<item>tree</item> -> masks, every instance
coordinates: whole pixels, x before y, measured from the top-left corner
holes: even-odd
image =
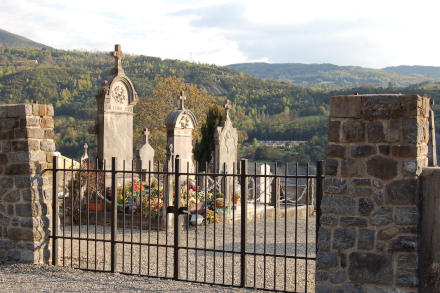
[[[206,162],[210,163],[212,160],[212,155],[215,150],[215,146],[214,135],[217,128],[220,124],[224,116],[224,109],[218,105],[212,105],[209,109],[207,113],[205,122],[201,125],[201,136],[200,140],[196,141],[194,149],[194,157],[196,161],[200,164],[200,170],[205,171]]]
[[[155,150],[156,160],[164,161],[166,157],[166,133],[165,120],[170,111],[178,108],[178,98],[182,90],[188,98],[185,102],[185,107],[193,112],[197,120],[200,121],[204,118],[208,109],[214,102],[215,98],[193,84],[185,82],[183,78],[178,78],[174,76],[170,77],[164,77],[156,76],[154,88],[152,92],[152,96],[144,101],[140,101],[135,108],[135,146],[140,143],[142,135],[142,129],[146,127],[150,130],[150,144]],[[195,129],[193,133],[194,141],[197,141],[200,135],[199,130]]]

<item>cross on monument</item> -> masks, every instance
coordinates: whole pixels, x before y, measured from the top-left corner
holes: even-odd
[[[148,141],[148,139],[150,132],[148,129],[149,128],[144,128],[143,135],[144,133],[144,143],[147,143]]]
[[[111,52],[111,56],[113,56],[115,60],[115,67],[114,69],[116,74],[120,72],[120,71],[123,72],[122,64],[121,61],[124,56],[121,49],[121,45],[120,44],[116,44],[115,47],[115,51]]]
[[[180,99],[180,110],[184,110],[184,101],[186,100],[186,96],[184,96],[184,91],[181,91],[179,99]]]

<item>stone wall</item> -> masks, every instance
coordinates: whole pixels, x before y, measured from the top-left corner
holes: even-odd
[[[47,168],[51,168],[52,155],[55,150],[54,133],[53,107],[49,105],[34,104],[0,105],[0,239],[0,262],[16,262],[43,263],[47,262],[50,256],[49,243],[49,231],[51,220],[51,180],[49,172],[41,175],[42,171]]]
[[[318,236],[318,248],[316,272],[316,292],[415,292],[418,285],[418,226],[419,216],[418,179],[423,167],[428,166],[429,112],[430,108],[429,99],[415,95],[354,95],[331,97],[326,172],[322,202],[321,226]]]

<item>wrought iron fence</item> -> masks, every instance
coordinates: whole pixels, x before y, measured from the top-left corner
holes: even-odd
[[[285,165],[283,174],[279,174],[279,166],[275,164],[274,174],[257,174],[256,163],[253,172],[248,172],[248,163],[245,159],[233,166],[233,172],[199,172],[199,165],[191,173],[188,165],[183,168],[178,157],[170,170],[158,163],[154,165],[150,162],[147,170],[135,170],[135,163],[117,170],[116,158],[113,158],[109,169],[99,167],[98,162],[83,161],[80,169],[60,168],[55,162],[53,169],[53,225],[52,230],[53,264],[100,272],[115,272],[188,281],[192,282],[269,290],[301,292],[314,291],[314,269],[317,232],[319,225],[320,199],[322,195],[322,162],[318,162],[314,173],[308,164],[304,166],[302,175],[298,164],[291,166]]]

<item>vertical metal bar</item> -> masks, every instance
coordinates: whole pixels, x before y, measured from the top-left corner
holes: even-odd
[[[199,189],[198,191],[199,183],[199,164],[197,161],[196,166],[195,174],[196,181],[195,185],[196,197],[196,216],[195,235],[195,269],[195,273],[194,280],[197,281],[198,279],[198,261],[197,257],[198,253],[198,215],[199,217],[198,210],[198,199]]]
[[[224,167],[223,174],[224,174],[223,181],[224,186],[223,188],[224,192],[223,203],[223,229],[222,246],[222,283],[225,284],[225,226],[226,218],[225,220],[226,210],[226,204],[229,203],[229,195],[226,193],[230,191],[227,185],[226,172],[226,163],[224,163]],[[228,198],[228,201],[225,200]]]
[[[86,253],[87,257],[86,268],[89,269],[89,226],[90,208],[89,210],[90,200],[89,188],[90,178],[89,180],[90,174],[90,161],[91,160],[87,159],[87,182],[86,180],[87,188],[87,229],[86,233],[87,233],[86,245],[87,243]],[[96,207],[95,205],[95,209],[96,211]]]
[[[148,251],[147,264],[147,275],[150,275],[150,258],[151,252],[150,248],[151,240],[151,232],[152,224],[151,226],[152,217],[151,212],[152,214],[151,203],[151,198],[152,194],[151,189],[151,171],[149,174],[149,193],[148,204],[149,208],[148,219],[149,217],[148,224],[148,246],[147,253]],[[160,175],[158,173],[158,185],[157,187],[159,192]],[[151,167],[151,164],[148,166]],[[158,165],[159,167],[159,162]]]
[[[276,290],[276,279],[277,273],[276,264],[277,256],[276,258],[277,251],[276,253],[277,237],[277,205],[279,205],[279,195],[280,191],[279,190],[280,188],[278,183],[277,170],[278,166],[276,161],[274,166],[275,170],[274,172],[275,188],[275,195],[276,199],[274,203],[274,254],[274,269],[273,271],[274,285],[273,289]]]
[[[213,283],[215,283],[216,277],[216,224],[217,220],[216,216],[217,204],[217,196],[216,198],[217,192],[217,178],[215,172],[213,177],[214,179],[214,187],[213,191],[214,203],[214,219],[213,244]]]
[[[284,288],[283,286],[284,291],[286,291],[287,281],[287,215],[287,194],[288,168],[288,164],[286,161],[285,170],[284,195]]]
[[[296,169],[295,176],[296,174],[295,181],[295,224],[294,243],[294,257],[295,255],[294,261],[295,259],[294,266],[294,290],[296,293],[297,289],[297,242],[298,214],[298,162],[296,162]]]
[[[236,207],[235,202],[235,180],[236,166],[236,162],[233,163],[232,182],[233,182],[232,187],[232,235],[232,285],[234,285],[234,278],[235,274],[234,270],[235,266],[234,258],[235,254],[235,246],[234,248],[235,240],[235,211]]]
[[[52,180],[52,212],[53,218],[52,225],[52,232],[53,236],[52,241],[52,265],[57,265],[58,252],[57,239],[58,217],[58,210],[57,187],[57,176],[58,158],[55,156],[52,157],[53,162],[52,165]]]
[[[267,176],[266,178],[267,172],[267,162],[265,162],[264,167],[264,176],[263,180],[264,184],[264,230],[263,257],[263,288],[266,288],[266,254],[267,234],[267,183],[266,185]],[[260,194],[261,196],[261,192],[260,190]],[[261,188],[261,183],[260,186]]]
[[[123,172],[122,175],[122,206],[123,204],[122,211],[122,238],[122,272],[126,271],[125,270],[125,237],[126,217],[126,205],[127,197],[125,187],[125,172]],[[121,170],[125,171],[125,159],[123,162],[123,169]],[[116,194],[115,192],[115,196],[116,198]]]
[[[256,257],[257,259],[256,250],[256,220],[255,220],[257,217],[257,185],[257,164],[255,161],[254,166],[254,175],[253,179],[254,185],[254,251],[254,266],[253,270],[254,274],[253,279],[254,288],[256,288]]]
[[[78,172],[79,182],[79,190],[78,203],[79,217],[78,236],[78,267],[81,268],[81,220],[82,216],[81,209],[82,211],[82,207],[81,188],[82,190],[81,181],[82,170],[81,161],[80,163]]]
[[[316,223],[315,227],[316,231],[316,238],[315,242],[316,252],[317,254],[318,240],[318,236],[320,225],[321,210],[322,190],[322,183],[323,165],[323,161],[318,161],[317,164],[316,185],[316,214]]]
[[[188,213],[186,215],[186,248],[187,246],[186,253],[186,280],[190,279],[189,278],[189,232],[189,162],[187,162],[187,166],[186,171],[187,172],[186,179],[186,187],[187,195],[186,197],[187,205],[186,205]]]
[[[66,172],[65,174],[66,159],[64,159],[63,162],[63,187],[62,191],[63,195],[63,233],[62,231],[63,237],[63,268],[65,265],[65,223],[66,219],[65,214],[66,214],[66,210],[65,206],[66,206],[65,196],[64,191],[65,193]]]
[[[70,244],[70,253],[71,267],[73,267],[73,231],[74,219],[73,215],[74,213],[73,202],[74,186],[74,182],[73,163],[73,159],[71,159],[71,190],[70,194],[71,202],[70,200],[71,207],[71,211],[70,209],[71,215],[71,219]]]
[[[106,191],[107,193],[106,186],[106,162],[104,159],[103,162],[103,187],[104,199],[108,198],[107,197]],[[102,239],[105,240],[106,240],[106,235],[107,215],[107,206],[106,204],[104,209],[103,226],[103,235]],[[105,270],[106,264],[106,243],[107,242],[103,241],[103,270]],[[112,194],[112,198],[116,196],[116,194]]]
[[[205,162],[205,169],[204,184],[205,188],[204,203],[204,211],[205,215],[204,228],[204,282],[206,283],[207,264],[206,260],[207,238],[207,210],[208,212],[207,205],[208,185],[207,176],[208,168],[208,164],[209,163]]]
[[[96,158],[95,165],[95,214],[94,241],[94,245],[95,249],[94,260],[95,265],[94,266],[95,270],[97,270],[97,229],[98,213],[98,209],[96,208],[98,204],[98,199],[97,201],[99,191],[99,187],[98,182],[99,178],[98,173],[98,162],[99,164],[98,158]],[[106,196],[104,191],[104,197],[103,201],[104,209],[106,208]]]
[[[116,158],[112,156],[111,185],[112,203],[111,226],[111,271],[113,274],[116,270],[117,258],[116,248],[117,230],[117,207],[116,184]]]
[[[307,280],[308,272],[308,228],[309,200],[309,190],[310,192],[309,185],[309,163],[307,163],[306,191],[306,226],[305,245],[305,292],[307,292],[308,284],[308,278]]]
[[[179,184],[180,168],[180,158],[176,155],[175,162],[175,183],[174,185],[175,189],[174,208],[175,206],[174,215],[174,253],[173,274],[173,278],[178,281],[179,275],[179,253],[178,249],[179,239],[179,232],[180,228],[179,225],[179,221],[180,195],[180,188]]]
[[[246,243],[247,245],[246,236],[247,209],[248,186],[247,177],[247,169],[248,163],[247,159],[242,159],[241,162],[241,261],[241,268],[240,287],[245,287],[246,285]]]
[[[160,243],[159,235],[160,217],[161,210],[160,207],[160,194],[159,185],[158,183],[158,187],[157,210],[157,218],[156,241],[156,275],[158,278],[159,274],[159,241]],[[158,161],[158,169],[160,168],[159,163]],[[158,179],[160,179],[160,173],[158,176]]]
[[[140,207],[139,227],[139,243],[141,243],[142,243],[142,227],[143,207],[143,199],[142,194],[143,196],[142,189],[143,191],[142,179],[146,179],[145,178],[142,172],[142,160],[140,160],[139,163],[140,167],[139,178],[139,183],[140,191],[139,189],[140,195],[140,203],[139,201]],[[141,273],[141,269],[142,251],[142,245],[140,244],[139,247],[139,255],[138,268],[139,268],[138,272],[139,276]]]
[[[134,217],[134,210],[133,212],[134,205],[134,201],[135,197],[134,196],[135,192],[134,177],[134,160],[132,160],[132,164],[131,171],[132,193],[131,212],[131,228],[130,232],[131,237],[130,250],[130,273],[133,274],[133,235]]]

